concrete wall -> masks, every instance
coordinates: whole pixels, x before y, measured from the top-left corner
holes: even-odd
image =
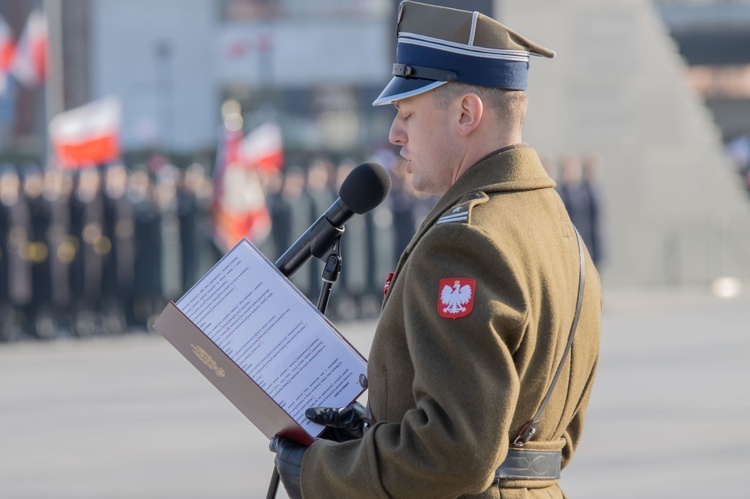
[[[391,63],[386,26],[387,16],[377,10],[360,15],[343,12],[336,16],[314,16],[308,19],[286,18],[265,22],[229,22],[222,20],[219,2],[211,0],[96,0],[93,5],[91,44],[92,99],[109,95],[118,96],[123,102],[123,145],[125,149],[142,149],[152,144],[178,153],[214,148],[221,117],[219,110],[225,86],[235,85],[256,89],[260,87],[296,88],[330,84],[361,85],[380,81],[387,82]]]
[[[650,2],[643,0],[570,0],[531,0],[524,2],[497,1],[498,18],[530,38],[557,51],[557,59],[532,59],[529,94],[530,104],[525,140],[542,152],[558,155],[567,152],[599,151],[604,160],[605,233],[608,257],[600,269],[606,286],[705,285],[724,275],[750,281],[750,202],[721,151],[721,139],[707,109],[689,87],[684,76],[684,64]]]
[[[91,44],[93,92],[92,98],[114,95],[123,101],[123,145],[124,149],[145,147],[151,144],[166,145],[170,150],[188,151],[215,146],[217,127],[220,121],[219,97],[215,87],[215,73],[213,60],[215,55],[216,6],[212,2],[204,0],[131,0],[124,2],[98,0],[93,7]],[[160,44],[167,49],[159,53]]]

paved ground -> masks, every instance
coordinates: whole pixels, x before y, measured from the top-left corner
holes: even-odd
[[[134,333],[123,337],[57,341],[52,343],[26,342],[0,345],[0,498],[264,498],[273,462],[264,437],[161,337]],[[750,467],[750,292],[732,300],[718,300],[702,292],[671,292],[609,293],[606,303],[600,371],[589,413],[584,442],[573,464],[564,472],[563,487],[571,498],[749,498],[744,481]],[[342,326],[342,331],[363,353],[367,353],[373,323]]]

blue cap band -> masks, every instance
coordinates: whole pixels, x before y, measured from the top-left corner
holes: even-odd
[[[481,55],[471,55],[407,43],[399,43],[397,50],[397,62],[403,64],[414,64],[420,66],[453,71],[458,76],[457,81],[469,84],[512,90],[526,90],[528,83],[529,61],[514,61],[488,57]]]

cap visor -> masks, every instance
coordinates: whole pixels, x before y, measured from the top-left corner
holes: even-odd
[[[393,77],[377,99],[373,102],[372,106],[378,106],[392,103],[399,100],[421,94],[444,84],[448,82],[429,80],[425,79],[411,78]]]

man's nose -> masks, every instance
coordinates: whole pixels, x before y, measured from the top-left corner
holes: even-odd
[[[396,116],[393,121],[392,125],[389,132],[389,142],[395,145],[403,145],[405,142],[405,134],[401,126],[400,127],[398,116]]]

